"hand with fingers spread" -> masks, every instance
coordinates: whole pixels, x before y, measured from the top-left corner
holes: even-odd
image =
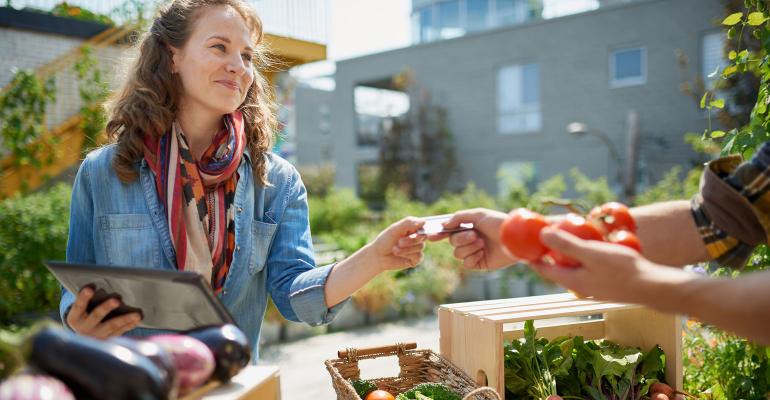
[[[111,311],[119,307],[122,303],[117,299],[109,299],[96,306],[89,314],[87,311],[88,304],[94,294],[93,288],[87,287],[81,290],[66,317],[67,325],[80,334],[93,337],[100,339],[105,339],[112,336],[118,336],[123,334],[128,331],[137,327],[141,321],[141,316],[137,313],[131,313],[111,318],[107,321],[103,321],[104,317],[108,315]]]
[[[507,217],[506,213],[488,209],[478,208],[458,212],[443,226],[448,229],[456,228],[465,223],[471,223],[475,226],[473,230],[459,232],[451,234],[443,233],[431,236],[428,240],[435,241],[449,237],[450,244],[455,248],[454,255],[457,259],[463,260],[464,267],[474,269],[497,269],[511,265],[516,262],[515,258],[505,252],[500,242],[500,228]]]

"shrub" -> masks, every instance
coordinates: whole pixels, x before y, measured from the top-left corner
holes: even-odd
[[[17,196],[0,202],[0,220],[4,221],[0,226],[0,246],[3,250],[0,254],[0,324],[5,325],[10,323],[26,314],[39,314],[49,312],[57,308],[60,296],[60,286],[44,265],[44,261],[53,259],[64,260],[68,233],[69,211],[71,188],[65,184],[60,184],[47,191],[23,196]]]

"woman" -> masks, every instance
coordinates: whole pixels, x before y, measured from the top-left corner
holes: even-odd
[[[393,224],[369,244],[339,264],[314,268],[305,189],[295,168],[269,152],[274,120],[263,79],[255,69],[261,58],[262,25],[254,11],[241,0],[175,0],[163,8],[140,44],[138,59],[112,109],[107,131],[115,143],[89,153],[81,166],[73,188],[67,262],[142,266],[198,272],[209,279],[214,291],[253,343],[256,361],[259,333],[269,294],[285,318],[314,325],[330,322],[352,293],[382,271],[414,266],[422,259],[423,236],[414,234],[424,223],[411,217]],[[127,333],[139,335],[151,333],[137,328],[140,315],[130,314],[101,322],[104,316],[120,304],[117,300],[107,300],[88,314],[85,309],[94,292],[86,287],[77,296],[64,290],[60,308],[63,321],[76,332],[100,338]]]

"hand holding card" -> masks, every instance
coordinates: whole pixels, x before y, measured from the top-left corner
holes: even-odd
[[[416,234],[421,235],[434,235],[444,233],[451,233],[469,230],[472,230],[475,226],[471,223],[461,223],[458,227],[447,229],[444,226],[445,223],[449,222],[453,215],[450,214],[432,216],[421,218],[426,221],[422,228],[417,231]]]

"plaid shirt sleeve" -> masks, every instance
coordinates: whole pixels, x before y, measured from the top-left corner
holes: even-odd
[[[766,142],[757,152],[750,161],[741,163],[740,156],[730,156],[718,159],[708,163],[701,179],[701,191],[692,198],[691,207],[693,218],[710,256],[722,265],[734,268],[742,268],[748,260],[757,244],[768,243],[768,235],[770,224],[770,142]]]

